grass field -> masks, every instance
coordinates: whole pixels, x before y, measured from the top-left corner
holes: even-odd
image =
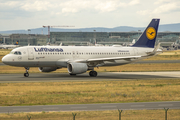
[[[145,80],[123,81],[99,81],[77,82],[57,82],[23,83],[0,83],[0,106],[28,105],[37,105],[58,104],[76,104],[99,103],[116,103],[129,102],[162,101],[180,101],[180,94],[179,90],[180,86],[180,79],[177,80],[171,79],[169,80]]]
[[[180,86],[180,79],[175,79],[163,80],[159,79],[157,80],[145,80],[123,81],[99,81],[77,82],[58,82],[24,83],[0,83],[0,106],[33,105],[65,104],[76,104],[99,103],[112,103],[135,102],[162,101],[180,101],[180,94],[179,90]],[[108,72],[139,71],[169,71],[180,70],[180,63],[168,63],[164,64],[130,64],[122,66],[110,67],[100,67],[98,70],[96,67],[96,71],[101,72]],[[65,120],[69,120],[73,118],[72,116],[72,112],[42,112],[38,113],[18,113],[0,114],[0,120],[23,120],[27,119],[27,115],[31,117],[32,120],[57,120],[61,119]],[[164,120],[165,110],[126,110],[122,112],[122,120],[145,120]],[[75,111],[73,113],[77,113],[76,120],[113,120],[118,119],[118,110],[114,111],[85,111],[81,112]],[[180,51],[172,52],[162,54],[148,59],[146,60],[180,60]],[[4,66],[0,66],[0,73],[24,73],[24,68],[18,67]],[[168,110],[168,119],[173,120],[180,120],[180,110]],[[6,54],[10,52],[5,50],[0,50],[0,60]],[[38,68],[30,68],[30,73],[39,73]],[[67,72],[67,68],[63,68],[54,72]]]
[[[119,114],[118,110],[114,110],[112,111],[82,111],[64,112],[46,112],[28,113],[14,113],[4,114],[0,114],[0,119],[3,120],[27,120],[27,116],[30,117],[31,115],[31,119],[34,120],[73,120],[73,116],[72,113],[76,114],[76,120],[118,120],[119,118]],[[165,118],[165,110],[124,110],[121,114],[121,119],[124,120],[164,120]],[[180,120],[180,110],[169,109],[167,113],[167,119],[170,120]]]

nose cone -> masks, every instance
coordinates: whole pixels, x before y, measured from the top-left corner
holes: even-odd
[[[14,60],[13,56],[12,56],[8,54],[9,55],[7,55],[2,58],[2,62],[7,65],[16,66],[16,62]]]
[[[2,59],[3,64],[5,61],[5,55]]]
[[[5,64],[7,64],[8,60],[7,54],[6,57],[5,55],[2,59],[2,62]]]

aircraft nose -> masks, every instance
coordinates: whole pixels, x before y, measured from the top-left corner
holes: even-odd
[[[2,59],[3,64],[4,63],[6,58],[5,59],[5,55]]]
[[[7,65],[12,65],[13,67],[14,63],[15,65],[14,60],[11,55],[7,54],[9,55],[7,55],[2,58],[2,62]]]
[[[2,58],[2,61],[5,65],[8,60],[7,56],[5,56]]]

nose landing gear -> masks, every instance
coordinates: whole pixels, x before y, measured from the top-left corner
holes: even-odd
[[[25,67],[26,71],[26,73],[24,73],[24,77],[29,77],[29,75],[28,71],[30,68],[29,67]]]
[[[91,77],[96,77],[97,76],[97,72],[95,71],[90,71],[89,74]]]

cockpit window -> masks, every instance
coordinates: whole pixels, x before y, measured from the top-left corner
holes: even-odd
[[[19,51],[11,51],[10,54],[21,55],[21,52]]]
[[[21,52],[19,50],[18,54],[21,55]]]
[[[13,53],[16,55],[18,55],[18,52],[16,51]]]

